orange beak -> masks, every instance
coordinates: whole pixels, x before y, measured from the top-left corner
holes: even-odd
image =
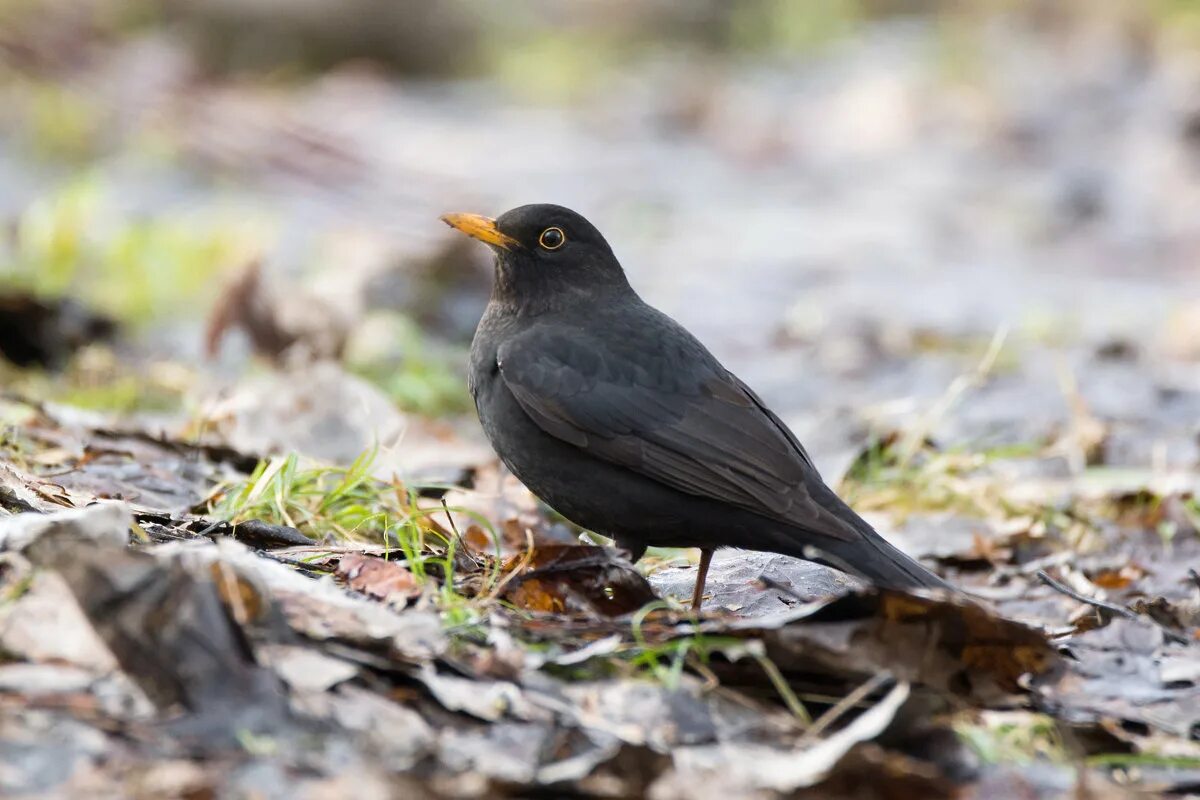
[[[502,248],[507,250],[518,244],[517,240],[500,231],[497,227],[494,219],[476,214],[462,213],[452,213],[439,217],[443,222],[469,236],[490,245]]]

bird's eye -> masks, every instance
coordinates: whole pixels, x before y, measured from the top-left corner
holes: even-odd
[[[564,244],[566,239],[565,235],[561,228],[555,227],[551,227],[544,230],[539,237],[539,243],[544,249],[551,250],[556,250]]]

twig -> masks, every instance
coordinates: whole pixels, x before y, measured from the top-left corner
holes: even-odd
[[[460,547],[460,551],[470,558],[473,564],[478,566],[480,562],[476,559],[463,539],[458,529],[455,521],[446,501],[444,494],[440,499],[440,503],[448,519],[450,527]]]
[[[387,552],[388,548],[382,545],[367,544],[355,545],[326,545],[314,544],[312,545],[281,548],[272,552],[283,555],[309,553],[313,552],[334,555],[349,553],[374,554]]]
[[[296,559],[280,555],[272,551],[260,549],[254,550],[259,556],[273,560],[286,565],[294,567],[301,571],[319,574],[323,573],[327,574],[336,572],[336,568],[311,563]]]
[[[1139,615],[1125,607],[1085,595],[1052,578],[1046,571],[1040,570],[1035,574],[1042,582],[1051,588],[1079,602],[1117,615],[1129,619],[1140,619]]]
[[[806,730],[801,739],[799,744],[803,746],[811,745],[819,736],[823,732],[852,708],[857,705],[886,683],[892,679],[892,673],[885,671],[875,675],[848,694],[825,712]]]
[[[486,599],[491,600],[499,597],[505,586],[527,568],[532,561],[536,550],[534,543],[532,530],[526,526],[526,548],[519,562],[488,593]],[[523,581],[531,576],[521,576]]]
[[[1137,621],[1148,622],[1160,628],[1168,640],[1182,644],[1190,643],[1187,638],[1167,628],[1151,618],[1139,614],[1123,606],[1083,595],[1051,577],[1043,570],[1039,570],[1036,574],[1041,581],[1051,588],[1079,602],[1124,618]]]
[[[211,522],[195,534],[199,537],[206,537],[212,534],[222,525],[223,521],[221,520]]]

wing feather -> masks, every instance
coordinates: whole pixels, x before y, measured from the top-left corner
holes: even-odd
[[[787,522],[808,527],[815,523],[807,482],[820,478],[810,458],[781,420],[766,408],[759,398],[677,325],[668,335],[609,341],[582,333],[571,334],[535,326],[501,346],[498,358],[502,378],[524,411],[547,433],[601,458],[635,471],[686,493],[718,500]],[[819,525],[827,535],[850,539],[852,533],[837,526]]]

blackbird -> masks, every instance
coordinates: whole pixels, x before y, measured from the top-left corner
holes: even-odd
[[[947,583],[882,538],[823,482],[815,465],[795,436],[747,385],[726,368],[685,328],[638,297],[603,235],[582,216],[562,206],[539,204],[518,207],[495,219],[472,214],[447,214],[441,220],[488,245],[495,253],[495,286],[472,343],[468,383],[485,433],[502,461],[531,491],[570,521],[613,539],[637,561],[649,546],[697,547],[702,550],[692,607],[699,608],[713,549],[726,546],[785,554],[829,565],[885,587],[949,587]]]

